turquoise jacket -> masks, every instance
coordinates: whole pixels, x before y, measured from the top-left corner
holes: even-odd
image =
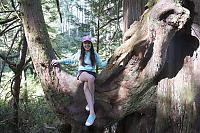
[[[71,57],[65,59],[59,60],[59,63],[73,63],[77,61],[79,61],[79,65],[78,70],[85,70],[93,72],[95,72],[95,66],[96,65],[92,66],[90,58],[90,52],[88,51],[86,51],[84,59],[85,64],[84,66],[80,64],[80,63],[79,59],[81,54],[81,50],[77,50],[79,51]],[[107,61],[102,62],[99,55],[96,51],[94,51],[96,63],[99,67],[102,67],[106,66],[107,62]]]

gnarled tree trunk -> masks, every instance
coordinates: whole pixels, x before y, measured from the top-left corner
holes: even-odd
[[[158,79],[157,95],[158,94],[157,98],[157,102],[156,108],[148,108],[144,110],[140,110],[126,117],[120,121],[117,132],[124,132],[128,133],[134,130],[134,132],[195,132],[199,132],[199,128],[197,124],[195,124],[199,122],[199,117],[200,113],[198,109],[199,109],[199,91],[198,82],[199,73],[197,69],[199,65],[198,48],[199,42],[198,42],[200,35],[199,36],[200,31],[197,25],[191,25],[193,21],[193,23],[200,23],[197,21],[199,17],[197,13],[199,9],[198,0],[191,1],[182,1],[183,6],[189,9],[191,18],[188,23],[183,29],[176,33],[174,37],[170,41],[167,54],[167,61]],[[194,16],[194,21],[192,20]],[[148,3],[148,5],[152,3]],[[162,76],[165,75],[165,77]]]
[[[124,42],[113,54],[105,68],[98,77],[96,86],[95,99],[95,111],[97,117],[95,121],[94,126],[99,128],[116,122],[128,115],[136,111],[141,111],[148,108],[157,109],[156,120],[156,131],[160,132],[164,124],[159,121],[164,120],[168,120],[168,117],[173,115],[165,112],[175,111],[175,115],[178,109],[171,108],[177,104],[168,104],[167,102],[170,101],[175,100],[170,89],[161,86],[160,82],[172,82],[167,79],[175,77],[175,75],[184,68],[183,61],[187,56],[188,62],[192,68],[197,66],[197,64],[192,64],[193,61],[197,63],[198,55],[193,58],[186,55],[191,55],[199,48],[197,38],[191,36],[190,31],[193,19],[189,18],[193,15],[187,8],[187,1],[178,4],[168,0],[159,0],[148,5],[146,10],[142,16],[140,21],[135,21],[124,34]],[[77,132],[82,132],[86,131],[83,126],[88,115],[85,109],[86,102],[82,88],[84,86],[76,80],[76,78],[66,73],[60,66],[56,67],[52,67],[50,64],[51,60],[55,58],[49,39],[41,8],[41,4],[39,0],[21,0],[21,4],[24,12],[23,22],[29,49],[34,65],[43,87],[46,96],[50,104],[63,123],[72,125],[72,131]],[[182,52],[173,52],[178,59],[174,61],[171,57],[171,52],[176,50],[175,47]],[[188,39],[193,41],[188,44],[182,44],[181,38],[187,39],[183,43]],[[183,131],[179,126],[175,129],[169,130],[170,131]],[[176,123],[176,117],[173,117],[171,127]],[[171,94],[165,93],[163,97],[160,94],[165,90]],[[76,127],[80,127],[80,131],[76,131]],[[192,69],[192,72],[196,73],[196,69]],[[190,90],[196,87],[196,83],[194,85]],[[189,71],[183,70],[185,74]],[[183,52],[185,50],[189,50],[187,52]],[[188,95],[188,93],[183,94]]]

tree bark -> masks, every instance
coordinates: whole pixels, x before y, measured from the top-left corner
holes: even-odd
[[[167,0],[161,0],[156,3],[150,4],[146,7],[146,10],[142,16],[140,21],[135,21],[124,34],[124,42],[113,54],[105,68],[98,77],[96,85],[95,100],[95,111],[97,117],[93,126],[101,128],[106,125],[110,125],[114,123],[136,111],[141,111],[150,108],[155,108],[159,111],[156,117],[156,125],[160,126],[158,121],[162,118],[162,108],[157,103],[157,99],[161,105],[166,103],[164,103],[163,97],[156,97],[156,90],[158,95],[165,90],[160,88],[158,83],[169,76],[168,71],[166,73],[166,64],[169,64],[170,54],[169,50],[177,36],[181,33],[184,33],[190,29],[191,29],[192,19],[189,19],[191,14],[189,10],[183,7],[182,3],[178,4]],[[24,26],[29,49],[34,66],[42,84],[47,100],[63,123],[70,124],[73,128],[77,125],[81,127],[84,124],[88,114],[85,110],[86,102],[82,88],[84,86],[76,80],[76,78],[66,73],[60,66],[54,67],[50,65],[51,60],[55,58],[49,39],[42,12],[41,4],[39,0],[21,0],[21,4],[24,12],[23,21]],[[194,47],[197,42],[192,39],[190,52],[194,51],[198,48]],[[183,66],[176,66],[178,70],[172,72],[175,76]],[[185,54],[180,56],[185,59],[187,54]],[[185,35],[192,38],[189,33]],[[156,131],[160,131],[157,127]],[[158,89],[155,88],[158,84]],[[171,107],[167,109],[170,111]],[[180,50],[184,50],[181,47]]]
[[[155,111],[156,108],[149,108],[140,112],[135,112],[125,117],[121,120],[119,121],[117,126],[116,133],[147,133],[155,133],[155,120],[156,116]]]
[[[198,132],[200,131],[198,126],[196,126],[196,122],[199,121],[199,109],[196,107],[199,107],[199,103],[198,99],[199,95],[198,77],[200,76],[199,70],[196,68],[200,65],[199,62],[199,58],[198,54],[199,48],[199,37],[200,30],[192,25],[194,17],[194,3],[190,1],[183,1],[183,6],[187,7],[190,11],[191,15],[189,20],[182,30],[178,31],[170,41],[167,53],[167,60],[159,77],[159,81],[157,89],[157,99],[158,105],[157,103],[156,132]],[[193,33],[196,32],[196,34]]]
[[[157,109],[156,130],[158,132],[193,132],[195,133],[200,131],[198,126],[196,124],[197,121],[200,121],[199,116],[200,115],[199,110],[199,80],[200,72],[198,68],[200,64],[199,63],[199,57],[197,54],[199,50],[199,42],[196,35],[194,34],[191,35],[190,31],[179,31],[174,37],[171,41],[170,45],[168,49],[167,56],[168,61],[166,62],[163,70],[160,75],[161,76],[160,81],[158,85],[157,91],[158,99]],[[199,29],[198,34],[200,33]],[[194,24],[192,27],[194,28]]]
[[[117,125],[117,133],[124,133],[122,132],[129,133],[129,132],[131,133],[132,131],[140,133],[143,132],[155,132],[155,120],[156,110],[154,106],[153,108],[149,108],[145,109],[142,111],[141,110],[133,113],[127,116],[121,120],[119,122]],[[140,19],[140,17],[145,10],[149,3],[146,2],[149,0],[139,0],[141,1],[136,0],[130,1],[132,0],[124,0],[123,3],[123,9],[126,9],[124,10],[123,11],[123,35],[129,29],[132,23],[134,23],[134,21],[139,21]],[[124,35],[123,42],[127,39]]]
[[[13,71],[15,75],[15,77],[13,81],[14,83],[13,88],[12,88],[12,84],[11,87],[12,89],[11,90],[13,95],[14,102],[13,103],[14,114],[13,123],[13,132],[18,133],[20,132],[19,127],[19,102],[20,88],[22,73],[22,72],[24,68],[27,50],[27,43],[25,37],[22,44],[21,54],[20,63],[16,65],[16,67]]]
[[[200,1],[198,0],[192,0],[194,3],[194,7],[193,5],[194,11],[194,16],[195,14],[194,19],[194,23],[200,25]]]
[[[123,30],[122,30],[124,34],[128,29],[129,29],[131,24],[135,21],[139,21],[140,19],[140,17],[143,13],[145,9],[145,4],[149,1],[147,0],[123,0]]]

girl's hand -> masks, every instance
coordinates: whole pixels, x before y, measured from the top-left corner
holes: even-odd
[[[60,62],[58,60],[52,60],[51,65],[55,66]]]

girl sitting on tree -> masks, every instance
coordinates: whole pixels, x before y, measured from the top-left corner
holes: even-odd
[[[95,87],[94,82],[96,78],[95,67],[96,63],[99,67],[104,67],[107,63],[107,61],[103,62],[101,61],[100,57],[96,51],[94,51],[94,50],[91,38],[88,36],[86,36],[82,38],[81,50],[77,50],[79,51],[71,57],[65,59],[59,60],[52,60],[52,65],[56,65],[59,63],[72,63],[78,61],[79,61],[79,65],[78,70],[77,79],[83,82],[84,82],[84,93],[88,104],[86,106],[86,110],[89,111],[90,111],[90,113],[86,121],[85,125],[87,126],[91,126],[94,122],[95,118],[96,118],[94,110],[94,91]]]

